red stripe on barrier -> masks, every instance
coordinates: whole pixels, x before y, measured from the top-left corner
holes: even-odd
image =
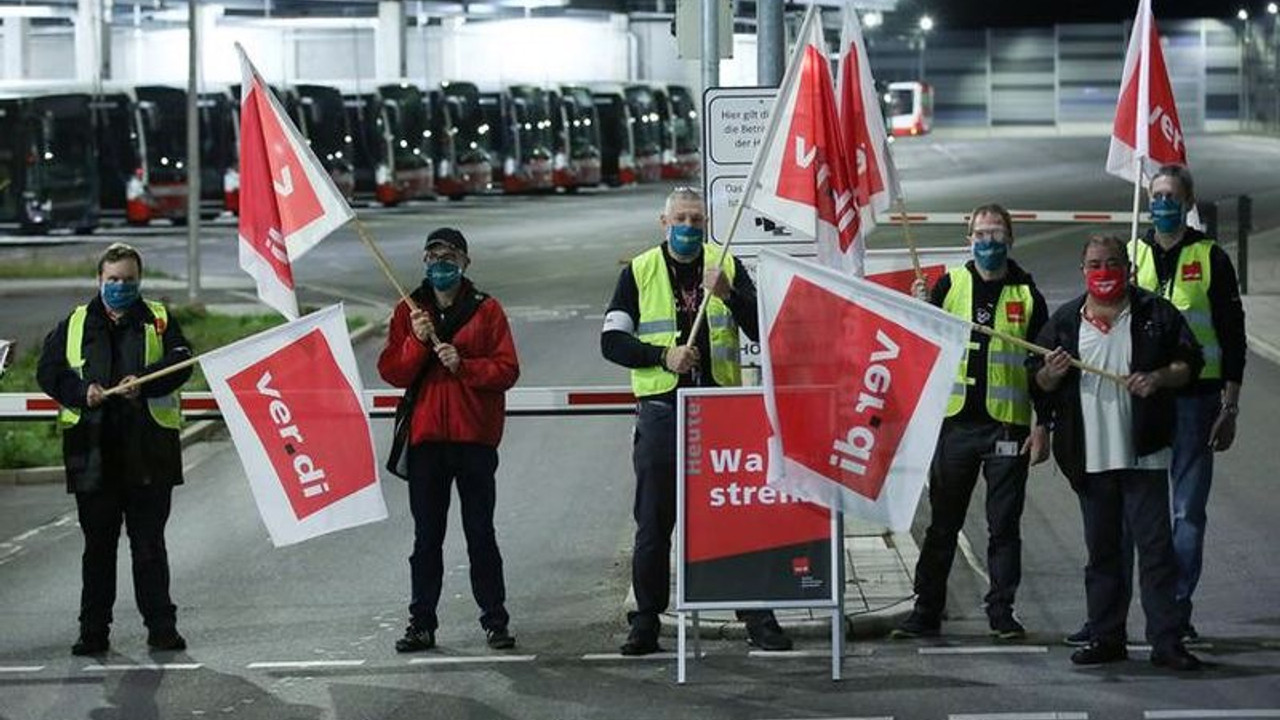
[[[1073,220],[1086,221],[1101,221],[1108,222],[1113,219],[1113,214],[1109,213],[1103,214],[1097,214],[1077,213],[1072,216]]]
[[[184,411],[196,411],[217,410],[218,408],[215,398],[184,398],[181,403],[181,409]]]
[[[58,404],[50,398],[36,398],[26,400],[26,408],[28,412],[37,411],[54,411],[58,410]]]
[[[373,395],[373,408],[393,408],[397,406],[400,400],[400,396],[380,395]]]
[[[634,394],[621,392],[569,392],[567,396],[567,404],[571,406],[576,405],[599,405],[630,404],[635,402]]]
[[[1029,221],[1037,219],[1038,215],[1037,213],[1011,213],[1010,218],[1016,220],[1025,220]]]

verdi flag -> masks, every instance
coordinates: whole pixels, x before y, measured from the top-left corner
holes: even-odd
[[[259,298],[291,320],[299,318],[292,263],[355,215],[273,93],[268,88],[240,45],[236,44],[243,75],[240,126],[239,258],[241,267],[256,280]]]
[[[909,527],[925,481],[956,373],[970,336],[970,323],[894,290],[805,261],[768,251],[762,253],[758,272],[763,384],[772,433],[768,445],[768,483],[782,491],[896,530]]]
[[[1151,177],[1159,166],[1168,164],[1187,165],[1186,147],[1162,50],[1151,7],[1151,0],[1140,0],[1126,56],[1106,167],[1108,173],[1135,183]]]
[[[846,152],[818,5],[809,6],[770,117],[770,124],[755,157],[742,203],[799,234],[815,239],[817,256],[822,263],[854,275],[861,275],[864,249],[859,232],[859,215],[853,184],[854,166]]]
[[[341,305],[334,305],[297,320],[203,355],[200,362],[239,455],[264,524],[277,547],[292,544],[323,534],[383,519],[387,516],[369,422],[363,403],[363,390]]]
[[[844,136],[842,145],[850,159],[849,165],[854,204],[858,212],[856,228],[859,238],[852,248],[865,248],[867,237],[876,226],[876,215],[886,213],[894,201],[902,197],[887,138],[881,107],[857,15],[852,2],[846,2],[843,11],[843,22],[836,97],[838,103],[839,127]],[[840,254],[841,263],[823,262],[835,268],[853,268],[856,263]]]

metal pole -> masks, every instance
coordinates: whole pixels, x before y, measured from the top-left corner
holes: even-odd
[[[757,85],[774,87],[780,84],[784,71],[785,43],[783,2],[756,2],[757,22]]]
[[[720,79],[719,70],[719,14],[721,0],[702,0],[702,41],[701,54],[703,90],[719,86]]]
[[[1249,262],[1249,236],[1252,229],[1252,198],[1248,195],[1240,195],[1237,202],[1237,270],[1239,278],[1240,293],[1248,294]]]
[[[201,185],[198,91],[199,57],[199,17],[197,0],[188,0],[189,60],[187,101],[186,164],[187,171],[188,287],[188,300],[193,303],[198,302],[200,294],[200,271],[199,240]]]

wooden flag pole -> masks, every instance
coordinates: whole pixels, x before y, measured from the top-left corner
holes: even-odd
[[[1140,157],[1135,160],[1135,170],[1134,187],[1132,205],[1131,230],[1129,242],[1137,239],[1142,175],[1142,161]]]
[[[203,355],[192,357],[148,374],[116,385],[103,391],[103,396],[109,396],[119,394],[150,381],[172,374],[178,371],[192,366],[198,363]]]
[[[970,322],[972,330],[988,336],[999,339],[1039,355],[1047,355],[1053,351],[1017,337],[980,324]],[[1075,358],[1071,358],[1071,365],[1083,371],[1105,377],[1123,385],[1127,383],[1127,377],[1085,363]]]
[[[402,300],[411,308],[415,310],[421,309],[406,291],[396,277],[384,255],[359,217],[353,219],[357,234],[374,256],[376,262],[386,277],[391,283]],[[434,326],[430,327],[429,338],[434,348],[442,344],[435,331]]]
[[[908,217],[905,203],[901,197],[897,197],[897,202],[898,216],[902,225],[912,264],[916,280],[921,281],[925,280],[919,257],[917,246],[913,235]]]
[[[736,208],[730,224],[729,232],[721,254],[719,269],[723,270],[725,261],[730,259],[730,249],[746,203],[740,200]],[[685,345],[686,348],[693,347],[698,332],[703,321],[712,293],[709,291],[704,293],[698,312],[695,318]]]

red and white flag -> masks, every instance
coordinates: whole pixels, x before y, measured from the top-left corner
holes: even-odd
[[[266,83],[265,84],[241,46],[236,44],[242,67],[240,138],[239,257],[241,267],[257,280],[259,298],[292,320],[299,318],[292,264],[325,237],[354,217],[354,213]]]
[[[1187,165],[1184,139],[1169,78],[1151,8],[1151,0],[1140,0],[1127,52],[1106,167],[1108,173],[1135,183],[1151,177],[1159,166],[1168,164]],[[1140,163],[1143,178],[1137,177]]]
[[[275,547],[288,545],[331,532],[387,518],[368,417],[363,402],[363,390],[342,306],[335,305],[201,356],[201,365],[235,444],[261,515]]]
[[[753,164],[742,202],[765,216],[815,240],[817,255],[821,263],[861,276],[864,247],[859,232],[859,214],[853,185],[854,165],[845,149],[818,5],[811,5],[805,16],[787,71],[775,100],[768,127]]]
[[[856,11],[850,1],[844,5],[841,45],[836,94],[844,149],[852,156],[851,167],[855,202],[858,212],[857,230],[859,237],[856,247],[865,247],[865,241],[876,225],[876,213],[885,214],[902,193],[889,149],[881,107]],[[832,267],[852,267],[852,262],[842,263]]]
[[[769,441],[768,482],[784,492],[899,531],[909,528],[928,472],[959,363],[970,337],[969,323],[894,290],[805,261],[765,251],[758,271],[763,385],[772,434]]]
[[[865,257],[865,279],[911,296],[911,288],[916,278],[915,270],[910,251],[906,249],[874,249],[868,251]],[[925,248],[916,250],[921,272],[930,288],[952,268],[963,266],[973,255],[968,249],[950,248]]]

